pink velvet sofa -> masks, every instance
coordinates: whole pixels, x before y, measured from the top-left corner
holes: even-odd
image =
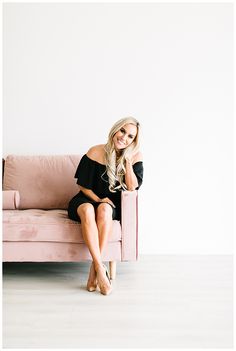
[[[68,201],[79,191],[74,174],[82,155],[33,156],[24,156],[10,155],[5,158],[3,181],[3,262],[75,262],[91,260],[90,254],[83,240],[80,224],[69,219],[67,213]],[[112,234],[102,260],[110,262],[111,275],[115,276],[115,261],[136,261],[138,256],[138,247],[137,243],[138,234],[137,211],[137,191],[127,192],[122,192],[122,218],[121,222],[114,220]]]

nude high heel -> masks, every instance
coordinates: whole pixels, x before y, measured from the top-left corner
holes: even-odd
[[[93,261],[90,267],[90,271],[89,276],[87,283],[87,290],[90,292],[92,292],[96,290],[97,286],[96,272],[95,269]]]
[[[112,289],[112,284],[110,279],[109,274],[107,270],[107,267],[103,264],[97,271],[97,281],[101,294],[105,295],[109,295],[111,293]]]

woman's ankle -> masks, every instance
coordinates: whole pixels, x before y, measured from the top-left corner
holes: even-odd
[[[94,267],[96,272],[99,270],[103,268],[103,263],[101,262],[94,262],[93,260]]]

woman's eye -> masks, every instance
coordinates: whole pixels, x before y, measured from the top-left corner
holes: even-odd
[[[123,128],[119,130],[122,131],[120,132],[125,133],[125,130]]]
[[[133,139],[133,136],[131,135],[128,136],[130,137],[128,138]]]

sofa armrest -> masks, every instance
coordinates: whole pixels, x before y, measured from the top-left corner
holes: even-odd
[[[2,204],[3,210],[11,210],[18,209],[20,204],[20,195],[18,191],[12,190],[3,190],[2,193]]]
[[[121,258],[122,261],[134,261],[138,259],[138,193],[135,189],[135,191],[122,191],[121,200],[121,225],[122,237]]]

